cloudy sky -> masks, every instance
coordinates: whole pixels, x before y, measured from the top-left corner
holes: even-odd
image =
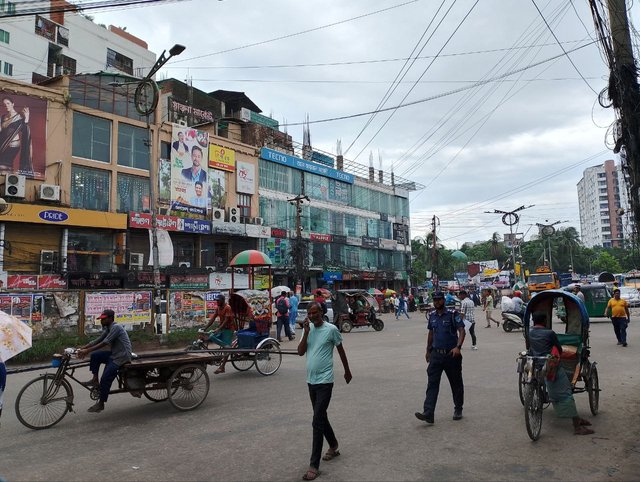
[[[518,233],[535,234],[535,222],[570,221],[560,226],[579,226],[576,185],[584,169],[615,157],[606,144],[608,129],[614,118],[612,110],[599,107],[596,94],[606,86],[608,69],[594,41],[593,23],[586,1],[548,0],[349,0],[189,0],[164,5],[94,13],[96,22],[117,25],[144,39],[157,54],[178,42],[188,49],[162,70],[158,77],[192,78],[193,85],[205,91],[220,89],[244,91],[268,116],[297,125],[309,114],[313,147],[335,153],[337,139],[341,139],[345,157],[367,165],[372,150],[377,170],[379,151],[384,169],[427,186],[411,196],[412,237],[425,235],[433,215],[440,217],[439,238],[449,247],[489,238],[493,232],[509,232],[497,215],[483,213],[494,209],[511,210],[523,205],[536,205],[522,212]],[[328,122],[313,122],[353,115],[421,100],[425,101],[378,114]],[[290,125],[287,130],[297,142],[302,142],[302,126]],[[574,65],[562,52],[566,50]]]

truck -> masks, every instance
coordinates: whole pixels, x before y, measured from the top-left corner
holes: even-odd
[[[531,294],[542,291],[552,289],[560,289],[560,281],[557,273],[551,271],[551,269],[547,266],[540,266],[535,268],[535,273],[529,275],[527,282],[528,289]]]

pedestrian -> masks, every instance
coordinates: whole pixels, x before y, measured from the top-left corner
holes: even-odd
[[[285,334],[291,342],[295,337],[291,332],[290,328],[289,319],[289,310],[290,306],[289,301],[287,297],[287,292],[283,291],[276,301],[275,304],[277,312],[277,316],[276,333],[278,342],[282,342],[281,333],[283,326],[284,328]]]
[[[401,293],[398,298],[398,305],[396,314],[396,318],[397,320],[402,313],[406,314],[407,319],[410,319],[410,316],[407,311],[407,305],[408,307],[407,299],[405,294]]]
[[[494,301],[491,290],[487,290],[483,290],[485,294],[483,302],[483,309],[485,312],[486,320],[487,324],[486,324],[485,328],[491,328],[491,321],[495,322],[499,328],[500,322],[494,319],[493,316]]]
[[[327,411],[331,398],[334,382],[333,359],[333,350],[335,346],[344,368],[344,379],[348,385],[352,378],[346,354],[342,342],[342,336],[335,325],[324,322],[321,306],[317,302],[313,302],[308,306],[307,315],[303,324],[303,334],[297,349],[299,356],[306,355],[307,384],[313,409],[313,418],[312,425],[313,429],[312,450],[309,467],[302,479],[307,480],[313,480],[318,478],[320,461],[322,453],[323,439],[326,438],[329,448],[322,459],[329,461],[340,455],[338,442],[327,415]]]
[[[476,306],[481,306],[482,302],[481,304],[480,298],[478,295],[477,291],[474,289],[472,293],[472,298],[475,305]]]
[[[576,283],[573,288],[573,292],[584,304],[585,302],[585,298],[584,293],[582,293],[580,285]]]
[[[626,331],[630,318],[630,314],[627,301],[620,297],[620,289],[616,288],[613,292],[614,297],[610,299],[605,310],[605,316],[611,319],[617,340],[617,344],[627,348],[627,336]]]
[[[392,294],[391,299],[391,303],[393,306],[396,318],[397,320],[399,317],[399,301],[398,297],[394,294]]]
[[[6,388],[6,380],[7,376],[6,367],[4,363],[0,357],[0,419],[2,414],[3,400],[3,395]]]
[[[288,296],[289,300],[290,307],[289,312],[289,321],[291,334],[295,335],[296,324],[297,322],[298,307],[299,301],[297,296],[293,292],[289,292]]]
[[[449,310],[445,307],[445,295],[441,292],[434,292],[433,297],[434,308],[428,316],[428,335],[425,358],[428,364],[427,372],[428,380],[425,399],[422,412],[416,412],[415,416],[420,420],[433,424],[441,377],[444,370],[447,376],[452,391],[454,406],[453,420],[462,420],[462,414],[464,398],[464,388],[462,374],[462,358],[461,351],[465,337],[464,325],[457,311]]]
[[[477,350],[477,340],[475,332],[475,319],[474,312],[475,306],[473,302],[468,295],[467,290],[462,290],[459,292],[459,296],[461,299],[461,318],[463,322],[465,321],[470,323],[469,329],[469,333],[472,339],[472,350]]]
[[[132,347],[127,333],[123,326],[114,322],[115,314],[113,310],[105,309],[98,318],[103,328],[101,336],[85,345],[77,350],[77,355],[80,360],[91,352],[89,369],[93,375],[92,380],[81,384],[88,388],[99,387],[100,393],[98,401],[87,410],[95,413],[103,411],[108,398],[111,386],[117,375],[121,366],[131,361]],[[98,381],[98,375],[101,364],[106,364],[100,381]],[[100,350],[110,345],[110,350]]]

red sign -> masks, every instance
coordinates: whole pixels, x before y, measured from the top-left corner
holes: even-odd
[[[58,275],[39,275],[37,281],[38,289],[67,289],[67,284],[66,280],[62,277]]]
[[[330,234],[326,234],[310,233],[310,240],[320,242],[326,243],[330,243],[332,239],[332,238]]]
[[[271,231],[271,236],[274,238],[287,238],[287,231],[286,229],[274,228],[272,226]]]
[[[37,289],[37,275],[7,275],[7,289]]]
[[[140,213],[130,213],[129,220],[129,225],[131,228],[152,229],[152,217],[150,214]]]
[[[181,219],[175,216],[157,215],[156,218],[156,225],[158,229],[169,231],[180,231]],[[129,220],[129,225],[131,228],[152,229],[152,215],[145,213],[130,213]]]
[[[362,272],[362,277],[360,277],[364,280],[374,280],[376,276],[376,273],[374,272]]]

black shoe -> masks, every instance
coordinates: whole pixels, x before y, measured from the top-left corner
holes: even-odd
[[[88,412],[96,413],[100,412],[104,410],[104,403],[100,402],[96,402],[96,404],[95,404],[88,409]]]
[[[86,388],[91,389],[95,388],[99,386],[100,385],[92,380],[90,380],[86,382],[80,382],[80,384]]]
[[[295,338],[295,336],[291,335],[293,336],[289,336],[289,341],[293,341]]]
[[[434,424],[434,416],[419,412],[415,412],[415,417],[420,420],[430,424]]]
[[[627,343],[623,343],[622,345],[623,347],[627,347]]]
[[[453,420],[461,420],[463,417],[462,413],[462,409],[455,409],[454,412],[453,416]]]

